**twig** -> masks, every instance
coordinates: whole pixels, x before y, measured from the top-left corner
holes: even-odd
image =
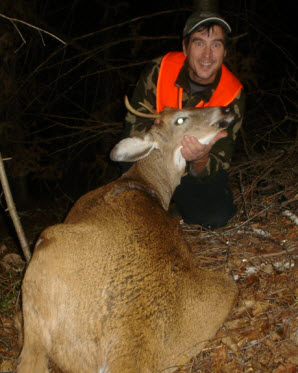
[[[290,55],[286,50],[281,43],[279,43],[275,42],[270,36],[267,36],[271,33],[267,34],[264,32],[253,23],[250,23],[250,27],[251,26],[266,40],[266,39],[278,49],[287,59],[295,68],[296,66],[296,62]]]
[[[5,14],[0,13],[0,17],[1,17],[10,21],[16,29],[22,39],[24,44],[26,44],[26,42],[21,33],[15,24],[16,23],[20,23],[25,25],[29,27],[39,31],[40,33],[42,32],[52,37],[60,42],[65,45],[67,43],[62,40],[55,35],[49,32],[38,27],[21,20],[14,18],[9,17],[4,15]]]
[[[276,256],[285,255],[289,255],[293,252],[297,250],[297,248],[296,247],[292,247],[294,248],[284,250],[282,251],[272,253],[264,254],[259,255],[250,257],[249,259],[262,258],[267,258]]]
[[[297,201],[298,199],[298,198],[294,197],[295,198],[292,198],[289,200],[282,202],[281,205],[282,207],[286,206],[286,205]]]
[[[298,312],[297,312],[286,320],[286,321],[279,325],[280,326],[273,331],[264,337],[257,341],[255,341],[246,346],[241,348],[241,350],[244,350],[254,346],[260,343],[266,339],[272,336],[273,335],[286,324],[292,319],[298,315]]]
[[[26,44],[26,41],[23,36],[19,29],[15,23],[16,22],[12,22],[13,25],[16,30],[20,36],[24,44]]]
[[[242,173],[240,169],[239,174],[239,181],[240,193],[243,203],[243,208],[246,218],[249,218],[247,211],[246,204],[246,202],[244,194],[244,190],[242,182]]]
[[[128,20],[117,24],[113,24],[112,26],[109,26],[91,33],[86,34],[78,37],[73,40],[82,40],[89,37],[94,36],[100,33],[107,32],[109,32],[114,29],[123,27],[124,26],[138,21],[156,17],[156,16],[160,16],[183,11],[187,11],[190,9],[186,8],[178,8],[178,9],[162,11],[155,12],[150,14],[144,15],[134,18]]]
[[[282,214],[283,215],[290,219],[292,221],[297,225],[298,225],[298,217],[290,211],[289,210],[285,210]]]
[[[275,205],[271,204],[264,208],[259,212],[252,216],[248,219],[240,224],[235,226],[232,230],[238,229],[239,228],[247,224],[247,223],[255,218],[261,214],[273,207]]]
[[[6,175],[2,157],[0,152],[0,178],[2,186],[9,212],[11,217],[22,249],[27,262],[29,262],[31,255],[29,247],[22,227],[15,206]]]
[[[240,132],[244,148],[246,154],[248,159],[250,160],[252,159],[249,149],[248,151],[248,147],[245,134],[243,127],[241,125],[240,130]]]
[[[264,238],[268,238],[270,235],[270,233],[264,231],[264,230],[251,227],[252,228],[241,229],[243,230],[237,230],[236,234],[252,234],[258,237]]]

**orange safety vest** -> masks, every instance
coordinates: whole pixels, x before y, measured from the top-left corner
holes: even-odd
[[[157,84],[156,97],[156,108],[157,112],[163,111],[164,107],[182,108],[182,100],[183,88],[177,87],[175,85],[176,80],[186,58],[182,52],[170,52],[164,56],[161,62]],[[239,92],[243,87],[237,78],[229,71],[225,65],[222,65],[222,71],[220,80],[218,85],[210,99],[209,102],[200,101],[195,107],[218,106],[227,106],[234,100]]]

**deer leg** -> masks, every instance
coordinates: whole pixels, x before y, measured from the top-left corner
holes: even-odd
[[[17,368],[17,373],[49,373],[48,364],[48,357],[45,349],[40,342],[36,341],[35,337],[29,333],[26,334],[24,343],[22,351],[20,357],[20,362]]]

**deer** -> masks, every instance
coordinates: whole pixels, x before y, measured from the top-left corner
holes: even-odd
[[[207,143],[218,133],[232,124],[236,115],[230,108],[212,107],[205,108],[177,109],[166,108],[160,113],[142,113],[134,109],[126,99],[126,108],[137,115],[155,119],[151,129],[140,135],[123,139],[112,149],[110,156],[113,161],[133,161],[131,168],[116,180],[87,193],[74,204],[63,223],[46,228],[39,237],[22,283],[22,304],[24,336],[23,345],[17,369],[18,373],[49,373],[49,362],[53,362],[62,372],[81,373],[146,373],[171,372],[200,353],[228,317],[237,296],[237,286],[229,274],[200,268],[194,254],[185,238],[178,219],[170,215],[168,209],[172,195],[185,171],[186,163],[180,152],[183,135],[195,136],[201,143]]]

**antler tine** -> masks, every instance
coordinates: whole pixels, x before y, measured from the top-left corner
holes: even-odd
[[[150,113],[155,114],[156,114],[156,111],[147,105],[141,102],[139,102],[140,105],[147,109]]]
[[[140,112],[135,109],[131,106],[127,97],[126,95],[125,97],[125,105],[126,107],[129,111],[137,116],[145,118],[151,118],[155,119],[160,117],[160,114],[158,113],[154,113],[148,114]],[[143,103],[142,106],[146,107],[148,109]]]

